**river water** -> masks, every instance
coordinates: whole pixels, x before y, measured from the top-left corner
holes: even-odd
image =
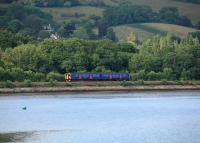
[[[106,93],[96,94],[92,93],[84,94],[66,94],[62,93],[51,95],[36,95],[32,96],[28,95],[0,96],[0,143],[6,143],[10,142],[15,143],[95,143],[200,143],[200,91],[180,91],[176,92],[144,92],[122,93]],[[26,111],[23,107],[27,107]]]

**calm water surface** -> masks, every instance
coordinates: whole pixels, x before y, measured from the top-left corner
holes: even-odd
[[[31,143],[200,143],[200,92],[196,91],[188,91],[186,92],[149,92],[100,94],[84,94],[66,95],[62,94],[41,96],[43,95],[28,96],[24,95],[10,96],[0,96],[0,143],[9,142],[20,143],[24,142]],[[28,110],[23,110],[21,109],[26,106]]]

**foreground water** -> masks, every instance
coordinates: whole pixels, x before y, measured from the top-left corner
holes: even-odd
[[[200,92],[196,91],[188,92],[150,92],[107,94],[94,94],[58,95],[48,95],[44,96],[40,95],[30,96],[0,96],[0,142],[10,142],[19,143],[23,142],[32,143],[200,143]],[[23,111],[22,107],[27,107],[27,109]]]

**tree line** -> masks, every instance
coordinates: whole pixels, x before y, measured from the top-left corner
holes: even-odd
[[[174,1],[186,2],[191,3],[200,4],[200,0],[176,0]]]
[[[22,81],[28,79],[32,81],[47,81],[52,80],[64,81],[63,74],[67,72],[130,72],[132,80],[159,80],[163,79],[168,80],[200,80],[200,44],[197,38],[194,38],[190,35],[180,39],[175,38],[170,33],[166,37],[156,36],[143,42],[140,44],[115,43],[110,40],[86,40],[74,38],[62,39],[57,40],[47,39],[41,42],[33,42],[31,41],[24,44],[20,44],[13,48],[1,48],[0,53],[0,77],[1,81],[11,80],[12,81]]]
[[[128,3],[124,3],[116,7],[111,7],[106,9],[104,13],[104,20],[108,23],[109,27],[111,25],[117,25],[134,23],[153,22],[160,22],[165,23],[176,24],[184,26],[192,26],[192,21],[191,23],[190,19],[185,16],[180,15],[180,14],[177,8],[175,7],[165,7],[161,8],[158,12],[153,11],[151,7],[146,5],[133,5]]]
[[[103,7],[107,5],[101,0],[89,0],[85,1],[75,0],[17,0],[17,2],[25,5],[32,5],[38,7],[70,7],[84,5],[94,6],[99,7]],[[0,0],[0,3],[9,3],[16,2],[16,0]]]

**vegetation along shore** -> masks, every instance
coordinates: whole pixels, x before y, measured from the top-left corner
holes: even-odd
[[[134,81],[136,82],[128,81],[118,81],[98,82],[67,82],[69,83],[61,82],[35,82],[27,84],[28,83],[22,83],[18,82],[12,83],[4,83],[4,88],[0,88],[0,94],[2,95],[12,93],[34,93],[61,92],[67,92],[71,93],[72,92],[76,93],[81,92],[102,92],[106,91],[111,92],[118,92],[139,91],[161,91],[182,90],[200,90],[200,81],[149,81],[145,81],[139,80],[141,81]],[[1,86],[3,86],[3,83],[1,83]]]

